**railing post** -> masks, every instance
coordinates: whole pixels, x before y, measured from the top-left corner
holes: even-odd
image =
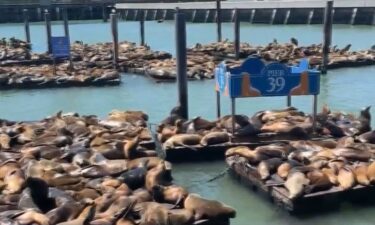
[[[329,0],[331,1],[327,1],[324,16],[324,31],[323,29],[324,34],[323,47],[322,45],[323,51],[323,57],[321,70],[322,74],[326,74],[327,72],[327,67],[329,60],[329,54],[332,37],[332,29],[333,15],[332,10],[333,12],[333,1]]]
[[[234,22],[234,35],[235,35],[234,39],[235,57],[237,61],[240,57],[240,28],[239,13],[238,9],[235,9]]]
[[[221,0],[216,0],[216,10],[217,18],[216,16],[217,30],[217,41],[220,42],[222,41],[222,30],[221,25],[222,21],[221,6]]]
[[[46,31],[47,39],[48,53],[51,54],[52,52],[51,37],[52,33],[51,28],[51,19],[49,11],[46,9],[44,14],[45,18]]]
[[[112,57],[113,61],[113,66],[116,70],[117,69],[118,57],[118,20],[116,11],[112,11],[110,15],[111,27],[112,36],[113,44],[113,53]]]
[[[176,36],[175,38],[176,42],[176,55],[177,77],[178,93],[179,101],[179,105],[181,108],[183,118],[188,119],[188,98],[187,75],[187,70],[186,35],[186,27],[185,14],[180,12],[178,8],[176,8],[175,20]]]

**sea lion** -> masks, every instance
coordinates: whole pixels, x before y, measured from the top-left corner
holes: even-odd
[[[126,196],[120,196],[113,202],[107,210],[101,213],[99,213],[95,215],[95,219],[99,219],[110,218],[117,213],[123,209],[135,204],[136,200],[130,197]]]
[[[43,180],[38,178],[28,177],[26,180],[26,186],[29,188],[31,197],[33,202],[43,213],[45,213],[55,208],[56,208],[56,204],[55,199],[49,197],[49,191],[48,184]]]
[[[134,211],[139,212],[139,213],[141,217],[139,224],[140,225],[148,225],[155,224],[164,225],[168,225],[169,223],[168,209],[166,208],[162,205],[158,203],[154,202],[144,202],[142,203],[137,203],[134,208]]]
[[[306,177],[304,173],[297,171],[293,171],[288,175],[287,179],[284,184],[289,193],[288,197],[291,199],[294,199],[300,196],[304,193],[304,189],[310,182]]]
[[[90,222],[94,219],[96,206],[94,205],[89,205],[84,209],[76,219],[65,222],[62,222],[55,225],[89,225]]]
[[[229,134],[226,132],[211,132],[202,137],[202,138],[200,142],[201,145],[204,146],[219,144],[224,143],[229,141]]]
[[[348,160],[356,161],[360,161],[367,162],[372,156],[372,154],[368,151],[354,150],[356,149],[350,148],[337,148],[332,150],[334,154],[338,157],[342,157]]]
[[[218,201],[205,199],[196,194],[189,194],[186,198],[184,202],[184,208],[188,210],[190,210],[194,212],[194,217],[195,221],[202,219],[206,219],[229,218],[234,218],[236,215],[236,210],[229,206],[225,205],[222,203]]]
[[[354,166],[354,172],[356,180],[357,183],[364,186],[368,186],[370,184],[370,180],[368,179],[367,174],[368,168],[366,164],[362,163],[361,163]]]
[[[326,190],[331,188],[333,184],[331,182],[328,176],[324,173],[319,170],[315,170],[308,173],[307,174],[307,179],[309,179],[309,185],[305,190],[305,192],[310,193],[310,192]]]
[[[158,165],[147,172],[145,179],[145,188],[150,192],[152,192],[154,186],[159,185],[168,185],[169,183],[167,172],[164,161],[161,161]]]
[[[337,178],[339,185],[342,190],[347,190],[351,188],[355,185],[356,179],[352,169],[348,166],[345,166],[340,169],[339,169]]]
[[[24,187],[25,181],[25,177],[23,171],[20,169],[16,169],[14,170],[13,170],[6,175],[4,179],[5,187],[3,191],[2,190],[2,194],[15,194],[21,192]]]
[[[187,190],[182,187],[175,185],[166,186],[158,185],[154,185],[152,189],[153,196],[156,201],[160,202],[164,202],[177,205],[181,203],[187,196],[188,194]]]
[[[115,225],[135,225],[135,222],[129,219],[125,218],[122,218],[118,220]]]
[[[201,140],[201,136],[196,134],[177,134],[167,140],[163,145],[163,148],[166,149],[170,149],[175,147],[182,146],[190,148],[192,148],[191,145],[197,145],[199,144]]]
[[[137,189],[145,185],[145,179],[147,172],[147,168],[148,160],[146,159],[143,160],[142,160],[138,167],[127,171],[121,174],[119,177],[124,183],[133,190]]]
[[[37,212],[33,210],[29,210],[27,211],[26,211],[22,214],[16,217],[15,220],[19,222],[21,224],[31,224],[36,223],[40,225],[49,225],[49,219],[47,216]]]
[[[71,220],[77,217],[79,213],[83,208],[84,206],[79,203],[75,202],[65,202],[60,206],[46,213],[46,215],[49,219],[49,223],[51,224],[55,224]]]
[[[143,188],[140,188],[138,189],[134,191],[133,191],[132,195],[136,200],[137,198],[137,202],[139,203],[143,202],[147,202],[152,201],[153,198],[152,197],[150,193],[150,192]]]
[[[141,157],[143,158],[139,158],[128,161],[127,166],[129,171],[130,170],[138,167],[142,161],[147,160],[148,160],[147,167],[148,170],[153,168],[157,166],[162,160],[161,158],[157,157]],[[165,161],[166,164],[170,163],[166,161]]]
[[[126,143],[124,145],[124,150],[123,148],[125,158],[130,160],[136,158],[137,156],[137,149],[140,141],[139,136],[137,136],[131,140],[126,141]]]
[[[368,143],[375,144],[375,129],[374,131],[370,131],[362,134],[357,137],[357,141],[358,140],[363,143]]]
[[[278,158],[269,158],[271,159],[264,160],[260,162],[257,168],[257,170],[259,174],[261,179],[264,180],[268,179],[277,169],[282,163],[283,162],[282,159]]]
[[[334,185],[339,185],[339,183],[337,179],[337,173],[338,173],[337,169],[329,168],[323,168],[321,171],[327,176],[330,182]]]
[[[173,210],[169,210],[169,221],[170,225],[189,225],[193,223],[194,215],[193,211],[186,209],[171,209]]]
[[[287,158],[285,157],[289,154],[290,148],[288,145],[280,144],[269,144],[271,145],[259,146],[254,150],[259,154],[262,154],[267,156],[270,158],[276,157],[277,158]]]
[[[0,150],[5,150],[10,149],[10,146],[11,138],[9,137],[10,136],[4,133],[0,133]]]
[[[375,182],[375,161],[373,162],[368,165],[367,172],[367,176],[371,184],[374,184]]]
[[[302,166],[302,164],[294,160],[289,160],[286,162],[281,163],[277,169],[277,173],[281,178],[286,179],[288,175],[292,168],[298,166]]]
[[[249,163],[253,165],[257,164],[262,160],[268,159],[269,157],[267,156],[262,154],[258,154],[258,152],[251,149],[245,146],[236,146],[238,147],[233,147],[228,149],[225,154],[226,158],[227,157],[238,155],[245,158],[249,161]]]

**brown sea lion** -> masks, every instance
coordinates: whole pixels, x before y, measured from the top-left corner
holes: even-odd
[[[62,222],[55,225],[89,225],[92,220],[94,219],[95,213],[95,209],[96,209],[95,205],[90,205],[85,208],[76,219],[65,222]]]
[[[1,192],[4,194],[13,194],[20,193],[24,187],[25,183],[25,177],[23,171],[20,169],[16,169],[11,171],[4,177],[5,189]]]
[[[129,219],[123,218],[122,218],[118,220],[115,225],[135,225],[135,222]]]
[[[196,194],[189,194],[185,200],[184,203],[184,208],[188,210],[190,210],[194,212],[194,217],[195,221],[202,219],[207,219],[228,218],[234,218],[236,215],[236,210],[229,206],[225,205],[222,203],[218,201],[205,199]]]
[[[279,158],[287,158],[285,157],[289,154],[290,148],[288,145],[282,144],[269,144],[271,145],[260,146],[254,149],[258,152],[257,153],[265,155],[269,157],[270,158],[276,157]]]
[[[319,170],[315,170],[308,173],[307,174],[307,179],[309,179],[309,185],[305,190],[305,192],[310,193],[310,192],[319,191],[330,189],[333,185],[330,180],[328,176],[324,173]]]
[[[337,148],[332,150],[334,154],[338,157],[342,157],[348,159],[346,160],[359,161],[367,162],[372,156],[371,152],[358,150],[351,148]]]
[[[21,224],[31,224],[36,223],[40,225],[49,225],[49,219],[47,216],[37,212],[33,210],[29,210],[27,211],[26,211],[22,214],[16,217],[15,220],[19,222]]]
[[[49,223],[51,224],[55,224],[71,220],[77,217],[80,212],[83,208],[84,206],[76,202],[65,202],[60,206],[48,212],[46,215],[49,219]]]
[[[150,192],[143,188],[140,188],[138,189],[134,191],[133,191],[132,195],[136,200],[137,198],[137,202],[139,203],[143,202],[147,202],[152,201],[152,197],[150,193]]]
[[[370,182],[367,176],[367,172],[368,168],[366,164],[365,163],[361,163],[354,166],[354,172],[356,180],[357,183],[362,185],[367,186],[371,183]]]
[[[128,161],[127,166],[129,171],[130,170],[139,167],[140,163],[145,160],[148,160],[147,167],[148,170],[153,168],[157,166],[162,160],[161,158],[157,157],[142,157],[140,158],[139,158]],[[168,163],[166,160],[166,164]]]
[[[166,149],[170,149],[175,147],[182,146],[190,148],[191,145],[197,145],[199,144],[201,140],[201,136],[196,134],[177,134],[167,140],[163,145],[163,148]]]
[[[368,143],[375,144],[375,129],[374,131],[370,131],[362,134],[357,137],[358,140],[363,143]]]
[[[277,169],[277,173],[281,178],[286,179],[289,173],[292,169],[293,168],[298,166],[302,166],[302,164],[296,161],[292,160],[289,160],[285,162],[281,163]]]
[[[9,137],[10,136],[4,133],[0,133],[0,150],[5,150],[10,149],[10,146],[11,138]]]
[[[294,171],[290,173],[289,174],[284,184],[289,193],[288,197],[291,199],[294,199],[300,196],[304,193],[305,185],[306,187],[309,183],[310,182],[306,177],[304,173],[298,171]]]
[[[255,151],[245,146],[237,146],[239,147],[234,147],[230,148],[226,151],[225,156],[228,157],[238,155],[245,158],[249,161],[249,163],[253,165],[257,164],[262,160],[268,159],[269,157],[265,155],[261,154],[259,154]]]
[[[189,225],[193,223],[194,215],[193,211],[186,209],[171,209],[173,210],[169,210],[169,225]]]
[[[154,224],[165,225],[169,225],[169,222],[168,209],[166,208],[162,205],[158,203],[154,202],[145,202],[141,203],[137,203],[134,208],[134,211],[139,212],[140,216],[141,214],[141,218],[139,224],[140,225],[149,225]]]
[[[371,184],[374,184],[375,182],[375,161],[373,162],[368,165],[367,172],[367,176]]]
[[[350,166],[345,166],[340,169],[339,170],[337,178],[338,181],[341,189],[343,190],[347,190],[351,188],[356,184],[356,180],[355,175],[353,172],[352,168],[348,167]]]
[[[269,158],[271,159],[264,160],[260,162],[257,168],[258,173],[259,173],[261,179],[264,180],[268,179],[275,171],[276,173],[277,168],[283,163],[282,159],[278,158]]]
[[[19,169],[19,167],[16,161],[12,159],[8,160],[5,160],[7,161],[1,163],[0,166],[0,179],[4,179],[6,175],[7,175],[14,170]]]
[[[131,140],[126,141],[126,143],[124,145],[124,150],[123,148],[125,158],[130,160],[136,158],[137,158],[137,149],[140,141],[139,136],[137,136]]]
[[[135,201],[134,200],[133,198],[126,196],[120,196],[113,202],[107,210],[101,213],[99,213],[95,215],[95,219],[111,218],[114,215],[118,212],[125,208],[127,208],[132,205],[133,205]]]
[[[325,174],[333,185],[339,185],[337,178],[338,169],[337,171],[337,169],[329,168],[323,168],[321,171]]]
[[[188,193],[186,189],[182,187],[175,185],[165,186],[159,185],[155,185],[152,192],[155,200],[159,202],[164,202],[177,205],[179,204],[187,197]]]
[[[166,169],[164,161],[161,161],[158,165],[158,166],[153,168],[147,172],[145,179],[145,188],[150,192],[152,192],[154,186],[159,185],[168,185],[169,183]]]
[[[192,119],[192,120],[194,127],[194,128],[196,131],[201,130],[209,130],[215,127],[216,126],[216,122],[211,122],[207,120],[203,119],[199,116]]]
[[[226,132],[211,132],[202,137],[202,138],[200,142],[201,145],[204,146],[219,144],[224,143],[229,141],[229,134]]]

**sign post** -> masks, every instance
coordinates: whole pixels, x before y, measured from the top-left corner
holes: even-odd
[[[52,52],[54,69],[54,75],[56,75],[56,59],[69,59],[70,61],[70,41],[68,37],[66,36],[63,36],[59,37],[51,37]]]
[[[314,121],[313,124],[314,133],[316,127],[315,122],[317,110],[317,96],[320,90],[320,72],[316,70],[310,70],[308,60],[303,58],[298,66],[288,66],[276,62],[265,65],[262,60],[256,57],[251,57],[245,60],[241,66],[228,69],[224,61],[215,69],[216,91],[230,97],[232,101],[232,119],[233,123],[232,128],[234,128],[235,118],[235,98],[256,97],[287,96],[288,104],[289,106],[291,103],[291,96],[306,95],[314,95],[313,114]],[[217,115],[221,115],[219,111]]]

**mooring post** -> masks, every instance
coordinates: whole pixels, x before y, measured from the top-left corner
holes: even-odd
[[[27,43],[31,43],[30,34],[29,18],[28,9],[24,9],[23,12],[24,21],[25,37]]]
[[[235,35],[234,39],[235,57],[237,61],[240,57],[240,29],[239,12],[237,8],[235,9],[234,22],[234,35]]]
[[[291,97],[289,94],[287,97],[287,107],[291,107],[291,103],[292,105],[291,101],[292,103],[291,98]]]
[[[316,128],[317,120],[316,122],[317,117],[317,113],[318,99],[317,95],[314,95],[313,98],[313,131],[314,135],[316,132]]]
[[[113,56],[112,54],[113,66],[116,70],[117,69],[118,57],[118,19],[117,14],[115,10],[113,10],[110,15],[111,29],[112,33],[113,47]]]
[[[220,42],[222,41],[222,32],[221,25],[222,21],[221,6],[221,0],[216,0],[216,13],[217,17],[216,15],[217,31],[217,41]]]
[[[52,52],[51,37],[52,33],[51,28],[51,19],[50,14],[48,10],[49,9],[46,9],[44,14],[45,18],[46,31],[47,39],[48,53],[51,54]]]
[[[140,45],[143,46],[145,45],[145,32],[144,28],[145,20],[145,15],[143,10],[141,10],[140,13]]]
[[[67,37],[70,43],[69,23],[68,18],[68,13],[67,8],[64,7],[63,10],[62,14],[64,23],[64,31],[65,37]],[[71,54],[69,57],[69,70],[72,71],[73,71],[73,61],[72,63]]]
[[[216,102],[217,108],[216,106],[217,112],[217,119],[220,119],[221,115],[221,105],[220,96],[220,92],[218,91],[216,91]]]
[[[232,132],[233,136],[235,132],[235,121],[236,123],[235,118],[235,98],[231,98],[231,108],[232,124]]]
[[[176,58],[177,74],[177,78],[179,105],[181,107],[182,117],[188,120],[188,98],[187,75],[187,64],[186,41],[186,25],[185,14],[180,12],[178,8],[176,8],[175,21],[176,37],[175,35],[176,45]]]
[[[324,29],[323,52],[322,50],[323,54],[322,66],[321,70],[322,74],[326,74],[327,72],[327,67],[329,60],[329,54],[332,37],[332,32],[333,12],[332,14],[333,6],[333,1],[329,0],[331,1],[327,1],[325,10],[324,15]]]

